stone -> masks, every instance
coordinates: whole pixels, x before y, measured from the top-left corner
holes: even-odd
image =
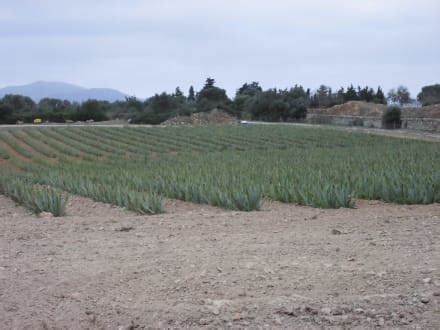
[[[430,302],[430,299],[427,297],[421,297],[420,300],[422,303],[426,304]]]
[[[337,316],[343,315],[343,310],[341,308],[337,308],[333,310],[332,311],[332,315]]]
[[[212,322],[210,321],[212,320],[204,319],[200,319],[199,321],[199,325],[207,325]]]
[[[321,309],[321,313],[327,315],[331,315],[332,313],[332,312],[331,308],[327,307],[325,307]]]

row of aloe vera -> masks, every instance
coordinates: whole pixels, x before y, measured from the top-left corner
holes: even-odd
[[[25,207],[36,214],[39,214],[43,212],[47,212],[52,214],[56,217],[65,215],[66,211],[66,207],[68,200],[68,195],[60,190],[45,186],[35,185],[28,180],[25,179],[12,173],[7,174],[4,172],[0,177],[0,194],[7,196],[19,204]]]

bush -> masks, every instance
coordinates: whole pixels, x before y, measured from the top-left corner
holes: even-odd
[[[421,92],[417,97],[420,102],[421,102],[423,106],[431,105],[440,103],[440,84],[436,84],[436,85],[427,86],[423,87]]]
[[[386,109],[382,117],[382,126],[383,128],[392,129],[396,129],[401,127],[401,111],[400,107],[395,106],[391,106]]]

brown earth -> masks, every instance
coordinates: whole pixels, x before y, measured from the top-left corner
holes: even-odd
[[[387,107],[381,104],[370,103],[359,101],[350,101],[340,105],[336,105],[330,108],[322,109],[309,109],[309,113],[316,114],[336,115],[343,116],[356,116],[377,117],[381,117],[383,113]]]
[[[358,209],[324,210],[270,202],[259,212],[238,212],[174,201],[168,202],[166,215],[140,216],[113,207],[77,197],[70,202],[68,216],[60,218],[32,216],[5,197],[0,196],[0,323],[4,329],[86,329],[197,328],[201,327],[264,328],[362,328],[387,327],[431,329],[440,328],[440,205],[418,206],[400,206],[375,202],[357,201]]]
[[[181,125],[190,125],[213,124],[227,124],[236,123],[237,119],[223,111],[215,109],[209,112],[203,112],[192,114],[189,116],[180,116],[172,118],[162,123],[162,125],[170,126]]]
[[[438,105],[423,106],[425,107],[417,108],[402,108],[402,117],[408,117],[429,118],[440,118],[440,104],[436,104]]]

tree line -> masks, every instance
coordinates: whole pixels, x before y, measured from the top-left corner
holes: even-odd
[[[112,119],[120,119],[135,123],[158,124],[172,117],[189,115],[193,113],[210,111],[214,109],[222,110],[241,119],[272,121],[297,121],[306,117],[308,108],[325,108],[351,101],[362,101],[383,104],[401,104],[410,103],[412,99],[407,88],[402,86],[391,90],[386,97],[380,86],[375,89],[367,86],[355,88],[353,85],[334,91],[329,86],[321,85],[314,93],[300,85],[296,85],[288,89],[263,89],[258,82],[245,83],[236,92],[235,96],[231,100],[227,95],[225,90],[217,86],[214,79],[208,78],[201,90],[197,91],[191,86],[185,95],[178,86],[173,93],[165,93],[157,94],[145,100],[141,100],[135,97],[128,97],[122,101],[111,102],[94,100],[90,100],[80,103],[50,98],[45,98],[36,103],[29,97],[18,95],[7,95],[0,99],[0,124],[13,124],[19,122],[31,122],[36,118],[40,118],[44,121],[53,122],[102,121]],[[424,86],[417,98],[424,105],[440,103],[440,85]]]

